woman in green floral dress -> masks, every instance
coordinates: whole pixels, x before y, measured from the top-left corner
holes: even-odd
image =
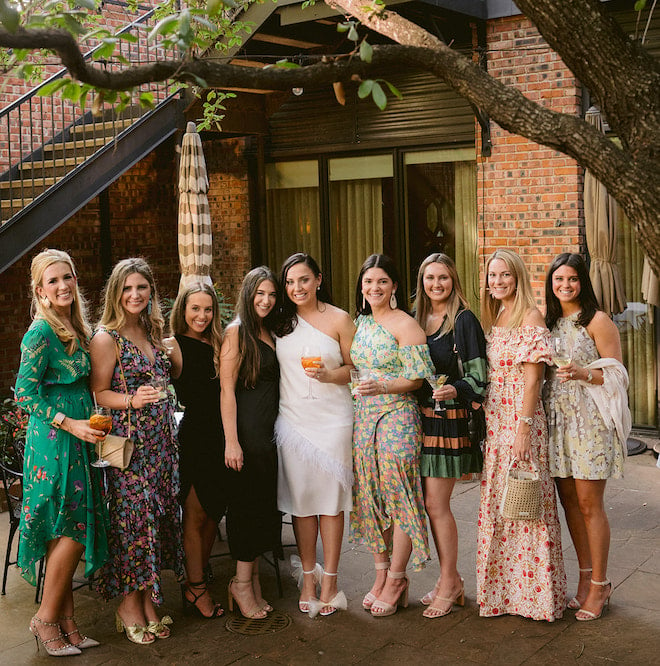
[[[398,290],[398,274],[392,260],[383,255],[371,255],[362,266],[356,286],[357,329],[351,349],[351,359],[357,369],[367,369],[371,377],[360,382],[356,388],[353,446],[354,485],[351,518],[351,541],[366,545],[374,554],[376,581],[363,600],[363,608],[376,617],[392,615],[399,605],[406,606],[409,583],[405,572],[410,558],[414,569],[420,568],[429,557],[429,550],[419,464],[422,440],[421,419],[416,399],[412,394],[434,370],[423,329],[401,308]]]
[[[99,472],[88,465],[91,446],[104,433],[88,426],[92,403],[88,387],[90,361],[87,349],[90,331],[72,260],[64,251],[44,250],[33,259],[31,267],[33,322],[21,342],[22,357],[15,388],[17,403],[29,413],[24,462],[24,495],[20,526],[18,565],[24,577],[32,584],[36,584],[35,565],[45,555],[47,563],[41,605],[30,624],[30,630],[50,654],[57,656],[79,654],[82,648],[93,647],[99,643],[80,634],[73,618],[74,606],[72,584],[74,572],[84,552],[85,558],[85,575],[90,576],[107,558],[107,511],[101,497],[102,486]]]

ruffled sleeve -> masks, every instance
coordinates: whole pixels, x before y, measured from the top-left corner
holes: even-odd
[[[49,365],[50,349],[51,342],[46,332],[51,331],[49,324],[42,320],[35,320],[24,336],[21,343],[21,361],[15,384],[15,395],[17,404],[29,413],[32,414],[46,423],[50,423],[57,412],[56,405],[52,405],[42,397],[39,390]]]
[[[514,341],[516,345],[516,353],[514,357],[514,363],[518,364],[527,363],[543,363],[552,364],[552,355],[550,343],[550,333],[546,328],[535,326],[521,326],[512,333],[518,338]]]
[[[424,378],[433,375],[435,371],[430,355],[429,349],[426,343],[421,345],[409,345],[399,347],[398,357],[402,367],[400,376],[409,380],[415,380]]]

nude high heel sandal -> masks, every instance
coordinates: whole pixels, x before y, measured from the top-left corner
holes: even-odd
[[[605,581],[595,581],[591,579],[591,584],[602,587],[610,586],[610,588],[608,593],[603,602],[599,613],[597,614],[591,611],[581,608],[576,614],[576,620],[581,621],[590,621],[598,619],[601,617],[606,607],[609,609],[609,605],[612,592],[612,585],[610,581],[606,579]]]
[[[233,577],[228,584],[228,607],[230,611],[233,611],[235,601],[242,616],[249,619],[254,619],[259,620],[267,618],[267,611],[257,603],[254,607],[243,611],[240,600],[232,589],[232,586],[237,585],[247,585],[252,586],[252,579],[242,581],[235,577]]]
[[[389,569],[386,577],[393,579],[404,579],[405,583],[403,588],[400,593],[395,604],[393,605],[388,604],[379,599],[376,599],[371,608],[371,614],[375,617],[386,617],[395,614],[399,606],[407,609],[408,603],[409,581],[405,571],[401,572],[393,572]]]
[[[575,595],[567,604],[567,608],[573,610],[579,610],[581,606],[580,602]],[[591,573],[593,568],[583,568],[585,569],[580,568],[579,570],[580,574],[585,573]]]
[[[37,646],[37,652],[39,649],[39,643],[43,646],[48,655],[56,657],[61,657],[81,654],[81,650],[69,643],[62,633],[59,623],[54,623],[42,621],[36,614],[31,620],[29,628],[30,632],[34,635]],[[49,639],[43,639],[39,632],[38,626],[58,627],[58,635]],[[51,647],[49,645],[57,641],[63,644],[59,648]]]
[[[460,589],[457,595],[451,598],[440,597],[436,595],[431,605],[423,612],[423,616],[426,618],[432,619],[445,616],[451,613],[454,604],[461,606],[464,606],[465,601],[464,590],[464,581],[461,577],[461,582]],[[438,608],[434,604],[439,601],[447,602],[449,603],[449,607],[445,609]]]
[[[363,599],[362,604],[364,610],[370,611],[374,602],[375,602],[377,598],[370,590]],[[375,570],[385,570],[389,569],[390,564],[389,560],[385,562],[378,562],[374,564]]]
[[[65,638],[75,647],[81,650],[93,647],[99,646],[101,644],[99,642],[82,634],[79,630],[73,616],[62,616],[59,621],[71,621],[76,624],[76,628],[70,632],[62,634]],[[69,637],[77,632],[81,636],[82,640],[75,644],[70,642]]]

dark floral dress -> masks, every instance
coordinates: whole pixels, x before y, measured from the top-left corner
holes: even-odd
[[[178,455],[173,424],[173,405],[171,401],[163,401],[131,411],[131,434],[135,447],[129,467],[123,471],[116,468],[108,468],[108,494],[110,514],[110,528],[108,536],[109,559],[99,572],[98,590],[106,600],[135,591],[150,589],[153,603],[162,604],[160,574],[162,569],[172,569],[178,577],[183,575],[183,556],[180,511],[178,502],[179,482]],[[156,376],[169,376],[170,362],[163,351],[152,347],[155,359],[153,365],[138,347],[115,331],[106,331],[113,337],[118,345],[128,392],[132,394]],[[128,411],[124,410],[113,410],[113,434],[126,436]],[[111,390],[122,393],[126,392],[118,363],[112,377]]]
[[[90,363],[88,352],[78,347],[70,357],[49,324],[43,318],[32,322],[21,343],[21,362],[16,382],[15,391],[18,404],[30,414],[27,430],[24,463],[23,504],[20,522],[18,564],[24,578],[35,586],[36,582],[35,564],[46,554],[47,542],[64,535],[84,545],[85,575],[90,576],[107,558],[106,528],[108,519],[106,507],[102,500],[101,477],[99,471],[89,466],[91,446],[63,430],[50,426],[52,419],[59,411],[73,419],[88,419],[91,413],[92,402],[88,386]]]

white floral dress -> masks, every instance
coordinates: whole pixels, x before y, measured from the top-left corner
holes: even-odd
[[[501,504],[523,401],[523,362],[549,362],[548,331],[539,327],[523,326],[512,329],[494,327],[487,337],[487,353],[489,368],[489,384],[485,406],[487,425],[487,436],[482,477],[478,525],[477,564],[477,590],[481,616],[512,614],[539,620],[553,621],[562,617],[566,595],[566,580],[562,556],[560,524],[558,518],[554,485],[549,473],[546,419],[540,397],[535,408],[531,430],[532,455],[538,466],[542,485],[541,517],[534,521],[504,519],[501,514]]]
[[[622,478],[625,455],[624,444],[620,441],[615,428],[609,430],[588,390],[580,381],[569,381],[562,383],[556,376],[556,368],[552,367],[543,390],[543,397],[548,421],[549,439],[550,472],[553,477],[597,480],[597,479]],[[558,319],[552,331],[553,336],[567,339],[573,348],[572,360],[577,365],[583,367],[599,358],[595,343],[584,327],[577,324],[578,312],[568,317]]]

